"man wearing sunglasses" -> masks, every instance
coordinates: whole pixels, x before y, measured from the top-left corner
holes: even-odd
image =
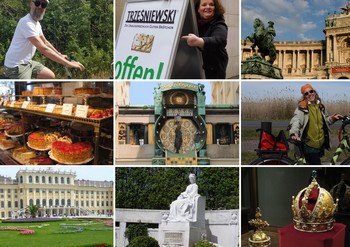
[[[84,67],[81,63],[74,61],[69,61],[65,58],[68,56],[63,55],[58,51],[54,47],[49,41],[47,41],[42,31],[40,20],[42,20],[49,3],[49,0],[30,0],[30,12],[19,21],[9,48],[6,54],[5,61],[5,75],[11,79],[30,79],[35,76],[38,79],[55,79],[55,74],[51,70],[40,63],[32,60],[36,50],[37,50],[48,58],[69,68],[76,68],[82,71]]]
[[[329,131],[330,131],[329,125],[331,125],[343,117],[339,114],[335,114],[331,116],[328,116],[325,110],[325,106],[321,102],[321,100],[318,94],[310,84],[305,84],[301,89],[302,97],[298,103],[298,106],[294,113],[294,115],[290,122],[289,129],[290,137],[295,140],[305,139],[306,141],[303,150],[305,157],[307,163],[311,165],[321,165],[321,158],[324,154],[324,149],[330,149]]]

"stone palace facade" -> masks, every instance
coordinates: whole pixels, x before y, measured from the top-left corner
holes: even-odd
[[[274,42],[276,47],[277,57],[273,64],[281,69],[284,79],[350,79],[350,35],[350,9],[348,5],[339,13],[329,14],[325,19],[325,26],[323,30],[325,34],[325,40],[315,41],[280,41]],[[249,41],[245,46],[242,39],[241,46],[241,52],[242,60],[245,60],[254,54]]]

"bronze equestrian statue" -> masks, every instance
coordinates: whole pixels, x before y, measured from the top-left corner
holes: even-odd
[[[257,46],[264,60],[266,56],[269,56],[269,60],[266,62],[268,62],[272,65],[274,62],[276,58],[276,49],[274,43],[273,45],[273,40],[276,35],[276,33],[274,27],[274,23],[271,21],[268,22],[269,26],[265,29],[264,24],[258,17],[254,21],[254,32],[244,40],[244,44],[246,44],[247,39],[253,43],[251,47],[254,50]]]

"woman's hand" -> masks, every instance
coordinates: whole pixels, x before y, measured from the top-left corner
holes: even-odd
[[[293,134],[289,137],[294,140],[301,141],[301,138],[295,134]]]
[[[182,36],[181,38],[185,39],[188,45],[192,47],[198,47],[202,49],[204,48],[204,40],[201,38],[195,35],[195,34],[190,33],[186,36]]]
[[[335,122],[343,118],[343,116],[339,114],[335,114],[331,116],[332,121]]]

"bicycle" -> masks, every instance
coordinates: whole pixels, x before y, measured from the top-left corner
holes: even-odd
[[[294,159],[291,159],[288,155],[288,150],[285,151],[281,150],[264,150],[256,149],[257,154],[259,157],[251,162],[250,165],[306,165],[307,163],[304,154],[303,149],[304,143],[305,145],[306,140],[296,140],[289,138],[291,139],[287,139],[287,141],[294,145],[297,149],[298,150],[294,152]]]
[[[340,155],[346,150],[350,151],[350,142],[348,133],[346,129],[346,127],[349,123],[350,125],[350,117],[348,116],[343,116],[342,120],[342,124],[338,132],[338,137],[339,143],[333,156],[331,160],[330,165],[335,165]],[[350,156],[340,163],[340,165],[350,165]]]

